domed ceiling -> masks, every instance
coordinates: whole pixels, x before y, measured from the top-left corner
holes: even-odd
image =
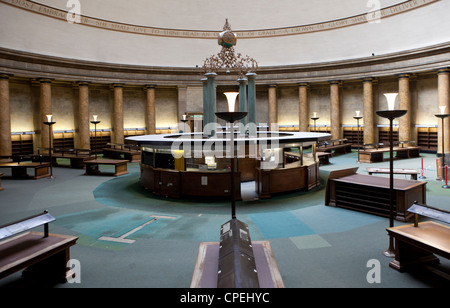
[[[386,54],[450,42],[450,20],[447,15],[450,10],[450,0],[348,0],[344,1],[328,0],[301,1],[297,0],[230,0],[226,1],[210,0],[134,0],[130,1],[116,0],[0,0],[0,40],[4,48],[60,57],[101,62],[151,66],[192,67],[201,66],[204,59],[218,52],[217,37],[227,18],[233,30],[238,36],[237,51],[254,57],[261,66],[274,66],[336,61]],[[67,11],[80,13],[80,18],[75,22],[68,22]]]

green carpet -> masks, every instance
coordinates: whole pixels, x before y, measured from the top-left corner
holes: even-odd
[[[230,202],[225,199],[193,199],[185,200],[157,197],[142,188],[139,183],[139,164],[128,164],[129,174],[120,177],[100,176],[86,176],[82,170],[59,167],[54,168],[55,179],[27,180],[3,180],[4,191],[0,192],[0,225],[47,209],[57,220],[50,225],[50,232],[79,236],[79,242],[71,249],[71,257],[80,260],[82,272],[80,284],[58,284],[53,286],[60,288],[111,287],[189,287],[191,281],[200,242],[218,242],[221,224],[229,220],[231,215]],[[366,174],[366,167],[388,167],[388,162],[373,164],[356,164],[356,153],[332,157],[330,165],[320,167],[320,186],[308,192],[300,191],[277,195],[268,200],[237,201],[237,217],[249,225],[252,240],[269,240],[286,288],[335,287],[341,288],[354,287],[448,287],[449,283],[432,274],[421,271],[409,273],[400,273],[388,267],[390,259],[383,256],[382,251],[388,247],[387,233],[388,219],[359,212],[325,206],[325,184],[330,171],[358,166],[358,173]],[[450,190],[441,189],[442,183],[435,180],[436,174],[435,155],[423,154],[427,187],[427,204],[449,210]],[[369,284],[366,278],[368,271],[367,262],[374,259],[381,263],[381,283]],[[395,160],[395,168],[420,168],[420,159]],[[20,274],[14,274],[0,281],[0,286],[15,286],[21,283]],[[442,258],[441,266],[450,270],[450,263]],[[119,241],[105,240],[101,237],[112,238]]]

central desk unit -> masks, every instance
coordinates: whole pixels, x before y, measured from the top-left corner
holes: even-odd
[[[389,217],[390,197],[390,191],[389,178],[385,177],[357,174],[345,175],[333,178],[331,174],[328,181],[326,205],[350,209],[369,213],[382,216]],[[394,179],[394,219],[401,221],[407,221],[414,215],[406,211],[415,201],[422,203],[426,202],[426,182],[402,179]]]

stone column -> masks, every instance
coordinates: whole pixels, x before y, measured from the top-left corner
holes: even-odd
[[[410,74],[403,74],[398,76],[399,80],[399,110],[409,110],[406,114],[398,119],[399,127],[399,141],[410,141],[412,137],[411,130],[411,110],[410,87],[409,81]]]
[[[340,109],[339,86],[339,82],[337,81],[331,81],[330,84],[330,132],[332,136],[331,138],[334,139],[340,139],[341,137],[341,130],[340,113]]]
[[[40,147],[45,148],[49,148],[49,126],[42,123],[47,120],[46,115],[52,115],[51,87],[51,79],[40,79],[40,112],[39,119],[41,130],[41,142]]]
[[[247,79],[245,78],[240,78],[237,80],[239,84],[239,111],[242,112],[248,112],[247,103]],[[243,118],[239,121],[243,124],[244,127],[247,123],[247,116]],[[244,133],[246,132],[242,132],[240,133]]]
[[[450,113],[450,68],[438,70],[438,104],[437,113],[441,112],[438,106],[446,106],[445,113]],[[446,161],[449,162],[450,160],[447,156],[450,152],[450,117],[447,117],[444,121],[444,150],[446,157]],[[438,148],[437,153],[440,157],[442,154],[442,120],[437,118],[438,122]]]
[[[9,84],[9,75],[0,75],[0,156],[11,156],[12,154],[11,124],[10,107]],[[0,157],[0,161],[2,160]]]
[[[268,116],[269,120],[268,126],[269,124],[269,131],[274,130],[274,131],[279,129],[274,127],[274,125],[278,123],[277,104],[277,95],[276,90],[277,90],[275,85],[269,85],[268,94],[269,106],[268,110],[269,114]]]
[[[308,84],[306,83],[302,83],[300,84],[299,85],[299,132],[308,132],[309,130],[309,116],[308,95]]]
[[[363,81],[363,137],[363,141],[365,144],[372,143],[376,143],[375,124],[374,104],[373,85],[373,78],[364,78]]]
[[[249,127],[249,136],[256,136],[257,132],[256,125],[257,125],[256,118],[256,85],[255,80],[257,75],[254,73],[247,73],[246,75],[248,82],[248,115],[248,119]]]
[[[177,113],[177,117],[178,129],[181,131],[185,132],[185,127],[184,123],[182,122],[181,121],[183,115],[186,114],[187,110],[187,86],[178,86],[178,96]],[[179,126],[181,125],[178,123],[182,123],[183,125]]]
[[[79,82],[78,85],[79,89],[78,110],[78,125],[79,149],[90,149],[90,125],[89,102],[89,82]]]
[[[215,123],[217,123],[216,118],[216,90],[215,77],[218,75],[215,73],[207,73],[205,75],[207,79],[207,92],[208,102],[207,100],[208,105],[204,113],[204,133],[205,131],[205,125],[209,125],[208,133],[206,134],[209,136],[215,135],[216,128],[215,127]]]
[[[114,92],[113,107],[113,125],[112,129],[113,129],[112,143],[124,144],[124,129],[123,106],[123,84],[114,84],[113,87]]]
[[[147,134],[156,134],[156,118],[155,97],[155,85],[147,85],[145,89],[146,91],[146,102],[145,119]]]

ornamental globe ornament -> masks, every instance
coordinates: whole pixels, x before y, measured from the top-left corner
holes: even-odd
[[[218,44],[226,48],[229,48],[235,46],[237,41],[237,37],[236,34],[229,30],[222,31],[224,32],[219,33],[218,40]]]
[[[240,53],[235,53],[233,46],[235,46],[237,42],[237,35],[232,30],[227,18],[223,30],[223,31],[218,34],[218,43],[223,49],[217,54],[205,59],[203,67],[204,73],[216,73],[220,70],[224,70],[227,74],[232,72],[238,74],[240,78],[244,77],[246,73],[252,72],[256,72],[258,65],[256,60],[247,56],[243,57]]]

